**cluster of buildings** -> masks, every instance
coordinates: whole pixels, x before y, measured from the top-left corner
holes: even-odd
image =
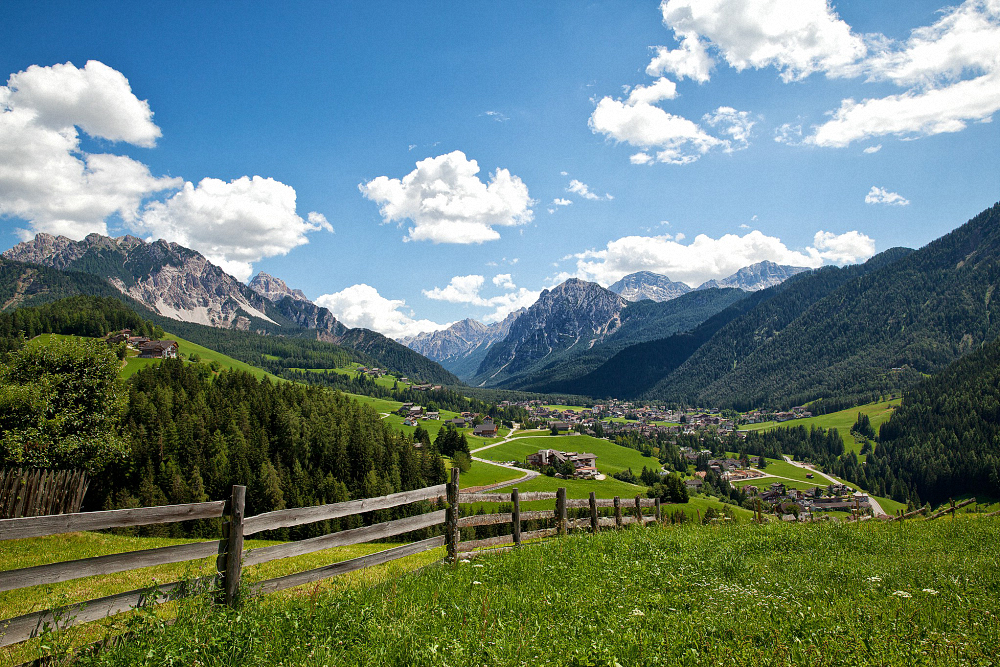
[[[566,452],[550,449],[541,449],[536,453],[527,455],[527,465],[540,468],[546,466],[558,467],[568,464],[573,466],[573,478],[582,479],[595,479],[598,474],[596,467],[596,455],[591,453]]]
[[[144,336],[132,335],[131,330],[124,329],[118,332],[110,333],[105,338],[110,343],[114,344],[125,342],[129,348],[137,351],[139,358],[152,358],[156,359],[177,358],[178,354],[178,342],[170,340],[154,340]]]
[[[842,484],[836,484],[826,488],[818,487],[805,491],[786,488],[782,482],[775,482],[765,488],[749,485],[743,487],[748,495],[757,497],[785,521],[808,521],[814,519],[821,512],[841,511],[855,513],[862,516],[872,513],[872,506],[868,494]]]

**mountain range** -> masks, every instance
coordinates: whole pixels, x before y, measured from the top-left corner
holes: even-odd
[[[709,280],[694,288],[682,282],[676,282],[663,275],[645,271],[629,274],[607,288],[629,301],[640,301],[646,299],[661,302],[676,298],[692,291],[716,288],[735,288],[747,291],[758,291],[779,284],[792,276],[809,270],[808,268],[780,265],[766,260],[740,269],[735,273],[721,280]]]
[[[311,367],[309,358],[330,356],[388,367],[402,374],[432,382],[456,384],[460,381],[443,368],[401,344],[378,333],[362,329],[350,329],[338,321],[329,310],[309,302],[300,291],[292,290],[282,281],[262,273],[248,287],[193,250],[161,240],[149,243],[131,235],[113,238],[92,234],[80,241],[39,233],[33,240],[22,243],[4,252],[0,261],[0,303],[6,311],[21,305],[35,305],[73,294],[117,295],[131,306],[145,308],[166,329],[198,343],[232,346],[231,355],[261,366],[261,344],[236,334],[223,335],[219,330],[282,336],[288,367]],[[337,349],[353,352],[354,357],[337,354]]]
[[[535,304],[491,325],[465,319],[442,331],[415,335],[399,343],[370,330],[350,329],[275,276],[259,274],[246,286],[194,251],[172,243],[92,235],[80,242],[42,234],[5,252],[0,263],[0,306],[5,310],[74,294],[118,295],[125,302],[148,310],[179,335],[222,344],[248,362],[288,368],[325,368],[332,359],[374,363],[433,382],[460,385],[453,371],[473,386],[723,407],[783,407],[813,401],[818,410],[899,392],[997,337],[1000,330],[995,293],[1000,277],[1000,203],[921,249],[892,248],[859,265],[808,270],[763,262],[743,269],[726,279],[693,288],[646,271],[627,276],[608,288],[575,278],[542,292]]]

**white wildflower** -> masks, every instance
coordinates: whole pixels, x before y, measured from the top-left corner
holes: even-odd
[[[868,582],[876,583],[881,582],[881,577],[877,576],[872,576],[867,578]]]
[[[482,564],[473,564],[473,567],[477,568],[481,568],[485,566]]]
[[[473,580],[472,583],[474,585],[481,585],[482,582]]]
[[[892,595],[897,596],[901,598],[910,598],[913,596],[908,592],[900,590],[896,590]]]
[[[922,591],[931,595],[938,595],[939,591],[936,590],[931,588],[923,588]]]
[[[634,616],[644,616],[645,614],[640,610],[636,608],[632,610],[631,615]]]

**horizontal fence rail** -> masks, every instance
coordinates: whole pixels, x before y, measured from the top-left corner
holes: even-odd
[[[444,526],[444,534],[386,548],[375,553],[251,584],[247,589],[254,594],[270,593],[326,579],[445,546],[449,562],[505,551],[580,529],[595,530],[661,521],[660,501],[637,496],[634,500],[598,499],[567,500],[565,487],[553,492],[470,493],[459,492],[460,470],[454,466],[449,483],[385,496],[310,507],[288,509],[244,517],[245,486],[233,486],[230,500],[178,505],[6,519],[0,519],[0,540],[23,539],[71,532],[224,518],[222,539],[60,562],[0,572],[0,592],[216,556],[216,574],[189,581],[169,583],[28,614],[0,621],[0,648],[32,638],[51,628],[63,629],[130,610],[209,591],[229,605],[238,605],[243,568],[332,548],[388,539]],[[243,550],[244,536],[394,508],[420,502],[446,502],[446,508],[286,543]],[[462,516],[460,506],[472,503],[511,503],[512,512]],[[521,511],[521,502],[555,501],[554,509]],[[473,532],[511,526],[506,534],[476,538]],[[569,520],[567,509],[589,509],[589,517]],[[599,516],[598,508],[613,508],[614,516]],[[647,508],[654,508],[654,516],[643,515]],[[522,531],[522,523],[533,522],[527,531]],[[463,530],[471,539],[462,540]]]
[[[434,500],[445,496],[447,485],[441,485],[379,497],[318,506],[280,510],[250,517],[244,520],[244,535],[247,536],[268,530],[291,527],[315,522],[340,518],[352,515],[391,508],[424,500]]]
[[[77,513],[35,517],[0,519],[0,540],[7,540],[46,536],[65,533],[178,522],[191,520],[219,518],[223,516],[225,501],[208,502],[165,506]]]

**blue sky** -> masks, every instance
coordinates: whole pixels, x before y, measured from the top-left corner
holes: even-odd
[[[948,6],[938,2],[883,3],[794,0],[671,0],[663,3],[296,3],[278,8],[258,3],[48,3],[6,2],[0,10],[0,69],[9,79],[0,92],[0,247],[7,248],[40,231],[80,238],[90,232],[165,238],[193,247],[243,280],[262,270],[280,277],[351,324],[398,336],[468,317],[494,320],[571,275],[608,284],[634,270],[652,270],[695,285],[761,259],[808,266],[859,261],[895,245],[920,247],[998,200],[1000,137],[992,119],[1000,104],[1000,1],[984,0]]]

